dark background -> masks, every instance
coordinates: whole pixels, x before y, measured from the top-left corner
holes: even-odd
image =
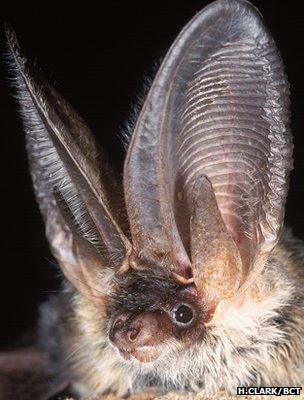
[[[166,1],[147,2],[124,2],[100,3],[100,9],[81,9],[77,16],[69,10],[64,12],[60,9],[42,9],[29,5],[26,12],[18,10],[6,10],[2,14],[15,28],[24,52],[33,59],[37,59],[46,76],[58,83],[58,88],[80,114],[85,118],[100,142],[110,153],[112,158],[120,169],[123,158],[123,147],[118,136],[132,108],[132,103],[142,88],[143,76],[152,74],[153,67],[164,54],[184,24],[209,1],[204,0]],[[0,94],[1,148],[2,174],[1,197],[4,201],[1,210],[0,226],[3,234],[1,242],[4,246],[2,251],[0,277],[0,347],[7,345],[35,323],[38,304],[50,293],[56,290],[59,282],[58,273],[50,263],[51,257],[44,236],[44,229],[35,201],[28,172],[23,133],[15,102],[8,80],[8,68],[1,62]],[[292,177],[287,209],[287,221],[298,237],[304,238],[304,165],[303,112],[304,108],[303,55],[304,26],[300,1],[287,2],[276,0],[254,0],[271,31],[283,56],[291,85],[292,107],[292,124],[295,146],[295,168]]]

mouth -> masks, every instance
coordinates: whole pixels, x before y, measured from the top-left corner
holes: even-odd
[[[155,361],[159,356],[160,354],[160,349],[159,349],[154,346],[140,346],[142,347],[138,347],[135,349],[118,349],[120,354],[126,361],[130,361],[133,359],[135,359],[143,363],[147,363]]]

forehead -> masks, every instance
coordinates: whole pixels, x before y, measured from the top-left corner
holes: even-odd
[[[154,271],[153,272],[139,271],[131,271],[117,279],[116,289],[113,297],[114,303],[116,307],[131,310],[129,311],[152,310],[156,308],[160,305],[169,305],[185,298],[188,296],[187,287],[184,285],[180,285],[168,276]]]

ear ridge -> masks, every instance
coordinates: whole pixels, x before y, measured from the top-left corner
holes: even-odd
[[[50,86],[48,82],[31,74],[31,68],[27,61],[19,54],[19,48],[15,35],[11,30],[6,30],[13,68],[15,69],[15,78],[21,110],[26,132],[26,140],[32,178],[38,203],[46,225],[47,237],[55,254],[63,263],[66,256],[68,264],[69,256],[76,255],[72,238],[81,232],[82,239],[91,243],[95,248],[99,261],[95,263],[101,266],[111,266],[120,267],[130,250],[130,245],[113,216],[110,208],[108,196],[99,171],[99,153],[91,133],[80,117],[73,110],[65,100]],[[59,193],[67,205],[76,224],[80,229],[77,233],[73,224],[68,226],[58,204],[55,192]],[[65,237],[70,250],[64,248],[62,240],[57,240],[61,236]],[[108,175],[113,179],[113,173],[108,169]],[[74,264],[80,260],[76,257]],[[117,257],[112,257],[115,252]]]

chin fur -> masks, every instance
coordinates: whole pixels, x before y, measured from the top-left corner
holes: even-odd
[[[153,362],[141,362],[132,356],[128,361],[110,343],[108,338],[106,314],[101,305],[67,287],[58,297],[54,297],[42,307],[41,328],[42,341],[54,357],[54,368],[67,376],[73,383],[74,392],[82,396],[98,395],[110,392],[120,397],[152,386],[157,387],[163,392],[174,390],[214,393],[223,390],[234,394],[237,386],[299,386],[304,380],[304,354],[303,337],[304,333],[303,312],[304,301],[302,292],[304,251],[302,243],[287,233],[283,242],[275,248],[264,272],[239,303],[229,303],[221,305],[213,319],[206,329],[203,339],[183,351],[176,340],[172,340],[161,346],[160,356]]]

